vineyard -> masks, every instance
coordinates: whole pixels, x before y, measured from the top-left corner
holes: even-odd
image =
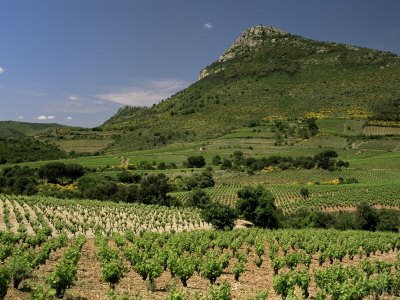
[[[194,209],[172,208],[167,207],[136,204],[124,204],[86,200],[75,201],[41,197],[3,196],[0,203],[0,231],[8,230],[14,233],[34,234],[46,227],[51,229],[52,237],[64,232],[70,237],[81,234],[91,238],[97,233],[108,235],[117,232],[121,233],[129,230],[138,234],[145,231],[161,232],[166,231],[179,231],[211,228],[208,224],[204,223],[200,218],[198,210]]]
[[[87,238],[77,233],[74,237],[69,239],[65,231],[53,233],[51,226],[35,224],[36,235],[31,235],[21,232],[2,231],[0,235],[1,244],[0,251],[0,278],[1,298],[8,299],[51,299],[55,297],[70,299],[117,299],[117,295],[126,295],[133,299],[199,299],[224,299],[223,294],[231,294],[233,299],[264,299],[267,294],[269,299],[360,299],[368,297],[379,297],[394,298],[400,294],[400,236],[395,233],[323,230],[284,230],[272,231],[256,229],[225,232],[207,231],[196,231],[177,233],[163,233],[147,232],[137,235],[130,230],[108,236],[99,233],[93,238]],[[182,298],[171,298],[175,295]]]
[[[363,133],[368,136],[369,135],[375,135],[373,136],[382,135],[399,135],[400,133],[400,128],[396,127],[384,127],[372,126],[368,126],[363,129]]]

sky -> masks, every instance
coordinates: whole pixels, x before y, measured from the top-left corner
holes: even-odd
[[[236,39],[248,27],[261,24],[274,26],[291,33],[317,40],[338,42],[387,51],[400,54],[400,0],[274,0],[53,0],[0,0],[0,120],[9,120],[46,123],[58,123],[77,126],[92,127],[100,125],[125,105],[150,106],[195,82],[201,69],[215,61]]]

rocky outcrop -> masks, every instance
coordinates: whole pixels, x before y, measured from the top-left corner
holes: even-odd
[[[270,26],[259,25],[246,29],[242,34],[224,54],[219,57],[218,62],[221,63],[225,62],[234,58],[239,54],[249,50],[255,49],[262,45],[263,43],[268,42],[274,43],[277,38],[289,35],[288,33],[276,27]],[[222,68],[212,69],[205,68],[200,71],[199,76],[199,80],[211,74],[217,73],[223,70]]]

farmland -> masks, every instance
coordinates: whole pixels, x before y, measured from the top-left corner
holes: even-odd
[[[68,239],[66,232],[60,233],[42,223],[31,225],[36,231],[36,236],[28,235],[20,230],[17,234],[2,232],[1,259],[4,263],[0,270],[4,277],[5,268],[14,264],[27,265],[22,278],[17,284],[8,286],[5,299],[40,299],[41,294],[51,298],[47,291],[51,288],[59,295],[68,299],[85,296],[91,299],[108,299],[106,295],[124,295],[133,299],[164,299],[174,294],[196,299],[210,295],[216,299],[224,293],[230,293],[234,299],[246,299],[268,294],[268,299],[279,299],[289,297],[305,298],[336,297],[339,293],[348,299],[355,297],[395,297],[399,291],[399,254],[400,242],[398,234],[376,232],[321,230],[284,230],[272,231],[256,229],[221,232],[203,230],[178,233],[145,232],[140,236],[129,230],[123,233],[114,233],[108,236],[98,232],[95,239],[87,238],[77,232]],[[60,277],[61,270],[73,275],[69,277]]]

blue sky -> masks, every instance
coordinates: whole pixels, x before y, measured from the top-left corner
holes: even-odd
[[[123,105],[152,105],[196,81],[200,70],[218,58],[247,27],[260,24],[276,26],[286,31],[313,39],[339,42],[388,51],[400,54],[400,0],[339,0],[335,1],[321,0],[263,0],[141,0],[0,0],[0,120],[19,120],[29,122],[53,122],[90,127],[100,125]]]

